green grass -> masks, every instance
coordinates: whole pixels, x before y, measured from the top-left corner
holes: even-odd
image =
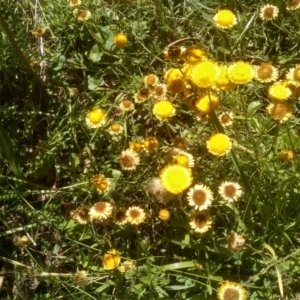
[[[88,9],[93,17],[84,23],[75,18],[67,0],[40,1],[3,0],[0,10],[0,240],[0,268],[3,281],[0,285],[0,299],[147,299],[216,299],[219,286],[225,280],[241,283],[248,293],[248,299],[299,299],[300,251],[299,219],[300,179],[299,97],[291,97],[294,114],[287,122],[281,123],[272,119],[267,113],[269,83],[261,83],[256,80],[219,94],[221,104],[207,122],[201,122],[189,103],[169,94],[177,114],[161,124],[153,114],[154,99],[138,104],[132,113],[120,112],[119,103],[124,98],[134,101],[134,95],[144,86],[143,77],[154,72],[163,82],[165,72],[172,67],[181,68],[183,64],[167,61],[162,53],[169,44],[188,47],[196,44],[206,50],[213,61],[227,65],[240,60],[259,66],[261,62],[270,62],[279,69],[279,79],[283,80],[288,70],[300,62],[299,10],[287,11],[284,1],[272,1],[279,9],[279,17],[272,21],[262,21],[259,15],[262,2],[257,0],[205,1],[138,0],[126,1],[83,0],[79,9]],[[187,191],[164,204],[148,191],[146,182],[159,174],[167,162],[166,154],[172,148],[174,137],[184,137],[188,143],[187,151],[194,156],[193,184],[202,183],[210,187],[215,197],[210,212],[213,227],[205,234],[197,234],[190,227],[189,223],[193,210],[186,202]],[[74,211],[82,206],[90,207],[99,201],[109,202],[115,208],[138,206],[145,210],[147,218],[141,225],[116,225],[111,217],[105,222],[90,222],[84,226],[72,218]],[[158,139],[159,147],[152,154],[140,153],[141,162],[135,171],[123,171],[119,165],[120,154],[133,141],[141,141],[150,135]],[[226,133],[233,143],[233,150],[222,158],[208,153],[206,142],[210,135],[218,131]],[[110,271],[103,269],[102,257],[111,248],[117,249],[122,261],[133,260],[136,267],[123,274],[117,269]],[[243,188],[243,196],[233,204],[223,201],[217,191],[222,181],[237,181]],[[232,29],[223,30],[215,26],[213,19],[218,9],[231,9],[239,20]],[[92,129],[86,125],[85,115],[95,107],[107,110],[108,120],[104,127]],[[108,192],[100,195],[93,186],[92,177],[100,172],[113,182]],[[228,248],[227,239],[234,232],[242,234],[247,241],[243,251],[233,252]],[[232,111],[235,116],[233,126],[223,128],[216,116],[225,111]],[[121,50],[114,46],[113,38],[120,31],[128,37],[128,45]],[[88,277],[86,286],[75,284],[74,275],[77,270],[86,270]],[[125,127],[122,136],[112,136],[107,132],[114,121]],[[292,149],[296,157],[288,162],[280,160],[279,153],[282,149]],[[157,215],[163,207],[171,212],[170,221],[162,222]],[[44,37],[36,37],[30,32],[37,27],[47,28]],[[32,240],[24,247],[18,247],[18,237],[29,236]]]

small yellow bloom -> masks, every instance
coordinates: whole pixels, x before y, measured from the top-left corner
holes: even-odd
[[[118,267],[120,263],[121,259],[121,258],[115,249],[111,249],[105,253],[102,258],[103,268],[106,270],[112,270]]]
[[[39,37],[43,36],[46,32],[46,29],[45,28],[37,27],[39,28],[35,28],[34,31],[33,29],[31,33],[35,36]]]
[[[101,109],[94,109],[87,114],[85,119],[87,124],[90,128],[98,128],[102,126],[106,123],[107,119],[106,111],[105,111]]]
[[[234,282],[227,281],[223,283],[222,284],[218,290],[218,300],[246,300],[248,299],[247,295],[247,291],[239,284]]]
[[[163,221],[165,221],[169,220],[170,216],[170,214],[169,210],[165,209],[161,209],[159,212],[158,218]]]
[[[153,88],[159,83],[159,79],[157,75],[153,74],[150,74],[144,77],[144,82],[146,86],[146,87]]]
[[[76,7],[73,12],[73,15],[80,21],[86,21],[90,19],[92,15],[90,11],[88,10],[78,10]]]
[[[144,150],[148,153],[150,153],[154,151],[158,148],[159,144],[156,138],[152,137],[149,137],[145,138],[143,142],[144,146]]]
[[[279,154],[280,158],[284,161],[289,161],[294,159],[295,155],[293,151],[292,150],[284,149],[285,150],[281,150]]]
[[[216,24],[216,26],[225,29],[230,28],[237,24],[237,20],[235,15],[229,10],[225,10],[220,10],[213,18]]]
[[[108,190],[111,184],[110,180],[106,178],[105,177],[105,176],[101,174],[98,174],[93,176],[92,181],[94,186],[97,190],[98,192],[102,193]]]
[[[135,152],[138,153],[142,150],[143,146],[143,144],[139,142],[130,142],[129,145],[129,149],[130,149]]]
[[[166,100],[161,100],[163,101],[158,101],[154,106],[153,110],[153,114],[161,121],[165,121],[169,118],[175,114],[175,109],[173,105],[170,101]]]
[[[211,153],[218,156],[222,156],[226,154],[231,150],[232,144],[230,140],[226,135],[221,133],[218,133],[211,136],[206,143],[208,150]]]
[[[123,100],[122,100],[119,105],[120,109],[124,112],[129,111],[133,111],[135,108],[134,103],[131,101],[127,99]]]
[[[207,88],[212,86],[215,84],[219,77],[221,73],[220,69],[217,64],[217,63],[207,60],[209,61],[204,61],[199,63],[195,65],[191,71],[191,77],[190,79],[193,84],[197,87],[203,88]]]
[[[122,133],[124,129],[123,126],[117,123],[113,123],[110,127],[108,131],[111,135],[118,135]]]
[[[262,7],[261,6],[260,15],[259,13],[260,18],[261,18],[266,21],[278,18],[279,10],[277,6],[267,4]]]
[[[80,0],[70,0],[69,2],[69,6],[74,7],[74,6],[78,6],[82,4],[82,1]]]
[[[267,82],[276,81],[278,77],[278,69],[270,64],[271,63],[262,63],[261,65],[254,68],[255,70],[255,79],[256,79],[261,82],[265,83]]]
[[[292,96],[292,92],[290,88],[287,86],[285,82],[279,81],[280,82],[276,82],[269,87],[268,92],[268,97],[273,101],[277,103],[281,103],[286,101]]]
[[[184,61],[188,64],[194,64],[202,61],[207,60],[207,52],[198,46],[190,46],[192,47],[187,47],[185,52],[184,55]]]
[[[129,207],[126,212],[126,218],[127,222],[134,225],[138,225],[143,222],[146,218],[146,214],[144,210],[141,208],[137,206],[131,206],[133,207]]]
[[[198,110],[204,114],[208,114],[215,110],[219,105],[220,102],[218,97],[216,95],[210,94],[208,95],[202,96],[197,100],[195,105]]]
[[[235,84],[245,84],[250,82],[253,78],[255,74],[253,67],[248,63],[246,63],[242,61],[238,61],[238,62],[232,64],[228,69],[228,74],[230,81],[234,83]]]
[[[127,37],[124,34],[120,33],[114,36],[114,43],[117,48],[123,48],[127,45],[128,41]]]
[[[170,61],[178,62],[178,61],[182,60],[182,57],[185,51],[185,48],[180,46],[174,45],[164,50],[163,55],[164,53],[165,59],[166,59]]]

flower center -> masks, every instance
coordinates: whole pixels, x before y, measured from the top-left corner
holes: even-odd
[[[224,191],[227,197],[233,198],[235,196],[236,192],[236,188],[232,185],[229,185],[225,187],[225,191]]]
[[[125,108],[130,108],[132,104],[133,103],[129,100],[124,100],[123,99],[122,104]]]
[[[146,83],[150,86],[154,86],[157,82],[157,77],[155,75],[151,74],[147,76]]]
[[[204,191],[200,190],[195,190],[193,194],[193,199],[195,203],[195,204],[200,205],[204,204],[206,200],[207,199],[206,194]]]
[[[206,215],[202,214],[198,214],[197,216],[196,214],[195,220],[196,221],[194,221],[197,226],[198,227],[200,228],[205,226],[207,223],[207,219]]]
[[[258,69],[257,74],[257,76],[262,79],[266,79],[271,78],[272,74],[272,67],[270,66],[262,66]]]
[[[84,218],[88,217],[88,212],[90,212],[86,209],[81,209],[79,212],[79,216],[82,218]]]
[[[123,211],[118,211],[115,216],[118,221],[121,221],[125,219],[125,212]]]
[[[104,202],[97,202],[94,206],[95,210],[98,212],[104,212],[106,208],[106,203]]]
[[[163,95],[164,94],[164,90],[163,86],[157,86],[155,90],[156,95],[159,96]]]
[[[111,126],[111,130],[115,132],[118,132],[120,129],[120,125],[118,124],[112,124]]]
[[[127,155],[125,155],[125,156],[121,158],[121,164],[125,166],[126,167],[128,167],[133,166],[134,162],[133,158],[131,156]]]
[[[134,219],[138,218],[140,216],[140,212],[137,210],[131,210],[130,213],[130,217]]]
[[[270,19],[273,18],[274,12],[274,8],[272,7],[267,7],[264,11],[264,15],[266,19]]]
[[[223,295],[223,299],[226,300],[239,300],[239,298],[240,300],[239,293],[236,289],[230,288],[226,288],[226,289]]]
[[[148,98],[150,94],[150,90],[146,88],[144,88],[139,91],[140,96],[144,98]]]
[[[230,118],[227,114],[223,114],[225,115],[222,115],[221,120],[223,124],[228,124],[226,123],[230,122],[231,119]]]
[[[89,116],[90,122],[93,122],[91,123],[96,124],[103,120],[103,113],[101,111],[97,110],[90,112]]]

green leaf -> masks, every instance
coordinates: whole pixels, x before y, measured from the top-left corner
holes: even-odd
[[[195,262],[193,261],[185,261],[187,262],[182,262],[176,263],[165,265],[163,267],[164,270],[173,270],[177,269],[188,268],[195,267]]]
[[[102,53],[101,50],[100,50],[98,45],[96,44],[95,44],[90,51],[85,54],[88,56],[88,59],[94,62],[99,62],[101,59],[103,55],[103,51]]]
[[[94,90],[98,88],[99,86],[104,84],[103,78],[102,77],[100,78],[96,78],[89,76],[88,77],[88,89],[90,90]]]

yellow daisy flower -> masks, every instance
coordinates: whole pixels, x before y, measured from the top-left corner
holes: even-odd
[[[278,7],[273,5],[265,4],[267,5],[262,6],[260,10],[260,15],[259,13],[260,18],[266,21],[270,20],[275,19],[278,17],[279,11]]]
[[[170,61],[177,62],[183,59],[182,58],[182,57],[185,51],[185,48],[180,46],[174,45],[164,50],[163,55],[164,53],[165,59],[166,59]]]
[[[114,36],[114,40],[113,40],[116,47],[119,48],[123,48],[127,45],[128,41],[127,37],[122,33],[120,33]]]
[[[240,61],[233,63],[228,69],[228,74],[230,81],[234,83],[235,84],[245,84],[250,82],[253,78],[255,74],[253,67],[248,63],[241,61]]]
[[[197,184],[189,190],[187,194],[188,205],[196,207],[195,208],[195,209],[200,211],[205,210],[210,206],[211,206],[213,199],[213,194],[210,188],[202,184]]]
[[[81,207],[76,211],[75,212],[72,217],[75,220],[79,223],[82,224],[86,224],[90,222],[89,208],[85,207]]]
[[[145,211],[141,208],[137,206],[132,206],[134,207],[129,207],[126,212],[126,218],[127,222],[134,225],[138,225],[143,222],[146,218],[146,214]]]
[[[192,229],[197,233],[204,233],[208,231],[211,227],[212,223],[212,221],[209,215],[206,211],[198,211],[200,212],[196,212],[191,218],[191,220],[189,223]]]
[[[218,156],[222,156],[226,154],[231,150],[232,144],[230,140],[226,135],[221,133],[216,133],[218,134],[213,134],[207,141],[206,143],[208,151],[213,154]]]
[[[218,97],[216,95],[212,94],[209,94],[202,96],[196,101],[195,105],[198,110],[202,113],[204,114],[208,114],[215,110],[219,105],[220,102]]]
[[[163,221],[168,221],[170,217],[170,213],[169,210],[165,209],[162,209],[159,211],[158,218]]]
[[[292,92],[290,88],[287,86],[285,82],[279,81],[280,82],[276,82],[269,87],[268,92],[268,97],[273,101],[277,103],[285,102],[286,101],[292,96]]]
[[[143,146],[143,144],[139,142],[130,142],[129,145],[129,149],[130,149],[135,152],[138,153],[142,150]]]
[[[152,137],[148,137],[144,139],[143,143],[144,147],[143,149],[148,153],[150,153],[154,151],[158,148],[159,144],[156,138]]]
[[[117,123],[113,123],[109,128],[108,132],[112,135],[117,135],[122,134],[124,129],[123,126]]]
[[[157,99],[164,99],[167,93],[167,88],[166,84],[157,84],[159,85],[155,86],[154,91],[153,89],[154,97]]]
[[[219,66],[220,72],[220,76],[212,87],[213,89],[218,90],[227,91],[232,89],[235,85],[235,84],[230,81],[228,74],[228,67],[226,66]]]
[[[78,6],[82,4],[82,1],[80,0],[70,0],[69,2],[69,6],[74,7],[74,6]]]
[[[295,10],[300,8],[300,0],[288,0],[286,4],[286,9],[289,10]]]
[[[288,102],[278,103],[270,103],[266,108],[266,109],[268,113],[273,119],[282,122],[280,123],[287,121],[293,114],[294,108],[293,110],[293,106],[290,102],[286,101]]]
[[[121,110],[121,111],[125,112],[123,111],[133,111],[135,108],[134,103],[132,101],[125,99],[126,100],[122,100],[119,105],[119,106]]]
[[[286,75],[286,79],[293,84],[293,85],[298,86],[300,85],[300,65],[297,64],[295,67],[289,69],[287,74]]]
[[[92,15],[90,11],[88,10],[78,10],[76,7],[73,11],[73,15],[80,21],[86,21],[90,19]]]
[[[161,121],[165,121],[169,118],[175,114],[175,109],[171,101],[165,100],[161,100],[163,101],[158,101],[154,106],[153,110],[153,114]]]
[[[234,182],[229,182],[225,181],[219,186],[218,191],[220,195],[222,198],[230,203],[237,201],[241,196],[243,192],[242,193],[242,188],[238,183]]]
[[[232,112],[225,112],[221,113],[218,117],[218,118],[220,122],[224,127],[231,126],[233,123],[234,116]]]
[[[101,221],[105,220],[109,217],[111,216],[113,208],[111,204],[107,202],[96,202],[93,207],[90,208],[89,213],[91,220],[96,220]]]
[[[204,61],[199,63],[194,66],[191,72],[191,77],[190,79],[193,84],[197,87],[203,88],[207,88],[212,86],[215,84],[219,77],[221,72],[219,67],[218,67],[217,63],[207,60],[209,61]]]
[[[19,248],[24,248],[26,246],[31,244],[31,241],[29,237],[25,235],[21,237],[16,237],[14,238],[14,242],[15,246],[17,246]]]
[[[146,87],[153,88],[158,85],[159,81],[159,79],[157,75],[153,74],[150,74],[144,77],[144,82],[146,86]]]
[[[135,170],[138,164],[139,166],[140,162],[140,159],[137,153],[134,151],[130,149],[126,149],[128,150],[122,151],[120,159],[120,164],[122,169],[125,170]]]
[[[148,88],[143,88],[137,92],[134,97],[136,103],[140,103],[144,102],[148,99],[149,99],[152,94],[152,91]]]
[[[185,63],[189,64],[193,64],[207,60],[207,52],[200,47],[198,46],[189,46],[191,47],[187,47],[185,52],[184,53],[183,60],[184,58]]]
[[[181,193],[189,187],[192,183],[193,177],[192,178],[192,173],[190,169],[179,165],[168,165],[161,171],[160,176],[161,182],[164,188],[168,191],[173,194],[177,194]]]
[[[245,238],[243,236],[236,233],[234,233],[229,237],[228,242],[228,246],[231,251],[239,251],[243,250],[244,247],[246,242]]]
[[[109,179],[105,178],[105,176],[101,174],[98,174],[93,176],[92,181],[94,186],[97,190],[98,192],[102,193],[108,190],[111,184],[111,181]]]
[[[105,253],[102,258],[103,268],[106,270],[111,270],[115,269],[119,266],[121,259],[120,255],[119,255],[115,249],[111,249]]]
[[[279,74],[278,73],[278,69],[270,64],[271,63],[263,63],[259,66],[257,66],[254,68],[255,72],[255,79],[261,82],[265,83],[278,80],[277,79]]]
[[[219,287],[218,292],[218,300],[246,300],[248,299],[247,295],[247,291],[239,284],[234,282],[226,281]]]
[[[216,26],[225,29],[230,28],[237,24],[237,19],[235,15],[234,15],[232,11],[228,10],[224,9],[226,10],[221,10],[215,15],[213,19],[215,22]]]
[[[178,153],[173,156],[173,163],[176,164],[189,168],[190,168],[194,167],[194,159],[192,155],[191,154],[184,151],[179,151]]]
[[[280,158],[284,161],[289,161],[294,159],[295,155],[293,151],[292,150],[284,149],[285,150],[281,150],[279,154]]]
[[[98,128],[102,126],[106,123],[107,119],[107,116],[106,111],[105,111],[101,109],[94,109],[88,113],[85,118],[87,126],[88,126],[91,128]]]

